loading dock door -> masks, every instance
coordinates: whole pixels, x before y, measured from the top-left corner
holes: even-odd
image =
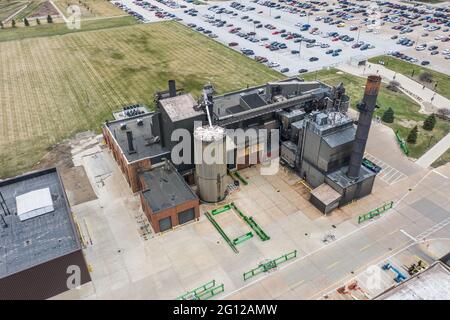
[[[192,208],[185,211],[179,213],[178,216],[179,224],[183,224],[195,219],[195,213],[194,208]]]
[[[163,232],[172,228],[172,223],[170,215],[169,217],[164,218],[160,220],[159,219],[159,224],[160,232]]]

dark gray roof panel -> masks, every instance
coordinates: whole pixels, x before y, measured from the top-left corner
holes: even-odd
[[[71,217],[63,187],[56,169],[50,169],[28,174],[0,182],[0,190],[11,214],[4,217],[7,227],[0,226],[0,279],[7,276],[81,249]],[[53,201],[54,211],[20,222],[17,213],[15,196],[48,187]]]
[[[152,132],[153,121],[156,121],[156,113],[150,113],[145,115],[135,117],[117,121],[109,122],[106,125],[109,130],[127,159],[130,163],[138,160],[157,157],[170,151],[162,146],[160,142],[151,143],[154,141],[155,137]],[[128,149],[127,131],[131,131],[133,135],[133,145],[136,152],[134,153],[129,153]],[[122,124],[126,124],[126,129],[122,131],[121,126]],[[137,121],[138,119],[142,120],[142,125],[138,125]],[[152,119],[155,114],[155,120]]]
[[[144,172],[141,176],[144,180],[148,188],[142,192],[143,195],[153,212],[154,213],[179,205],[191,200],[196,200],[198,198],[187,184],[183,178],[172,165],[169,165],[170,170],[164,169],[164,166],[158,167],[150,171]]]
[[[324,137],[325,142],[332,148],[334,148],[338,146],[346,144],[353,141],[355,136],[356,130],[356,128],[352,126],[353,127],[348,127],[340,131],[335,132],[328,135]]]

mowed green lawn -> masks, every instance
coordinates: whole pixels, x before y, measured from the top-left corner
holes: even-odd
[[[282,75],[234,51],[175,22],[164,22],[152,24],[133,26],[6,42],[0,42],[0,179],[23,172],[38,162],[51,146],[79,132],[87,130],[99,130],[102,123],[107,119],[111,119],[111,111],[119,109],[124,105],[140,102],[152,105],[155,91],[166,89],[168,79],[176,79],[178,87],[182,87],[187,91],[198,95],[204,83],[211,82],[219,93],[225,92],[282,78]]]
[[[434,89],[434,84],[437,83],[436,92],[449,99],[450,99],[450,76],[443,73],[438,72],[428,68],[407,62],[388,56],[380,56],[369,59],[370,62],[375,63],[379,63],[379,61],[383,61],[385,63],[385,67],[399,73],[411,78],[420,83],[418,77],[421,73],[428,72],[432,74],[433,83],[423,83],[427,86],[431,88],[429,89]],[[412,76],[414,70],[414,78]]]
[[[422,129],[423,122],[427,116],[418,112],[420,108],[417,103],[404,94],[399,92],[394,92],[386,88],[386,84],[383,84],[378,97],[377,103],[379,107],[375,112],[375,116],[381,116],[390,107],[394,110],[395,116],[394,124],[386,124],[395,131],[399,131],[400,135],[406,140],[407,135],[413,126],[417,124],[419,131],[418,138],[416,144],[408,144],[409,152],[409,157],[418,158],[450,131],[450,122],[442,120],[438,118],[434,130],[430,132]],[[331,85],[336,85],[341,82],[345,85],[346,92],[350,97],[351,101],[351,105],[354,109],[356,104],[362,100],[366,79],[361,77],[354,76],[334,69],[330,69],[303,75],[301,76],[308,80],[314,80],[315,78]]]

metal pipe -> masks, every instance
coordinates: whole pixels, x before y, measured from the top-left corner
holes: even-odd
[[[366,85],[362,102],[357,105],[359,112],[358,124],[353,147],[353,151],[351,155],[347,176],[352,179],[357,179],[359,176],[366,145],[371,124],[373,113],[376,107],[376,103],[381,83],[381,77],[377,75],[370,75],[367,79]]]

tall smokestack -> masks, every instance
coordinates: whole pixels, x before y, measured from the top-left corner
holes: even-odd
[[[359,112],[358,126],[357,129],[353,149],[350,160],[347,176],[352,179],[356,179],[359,177],[362,161],[364,154],[372,119],[373,113],[376,106],[376,102],[381,83],[381,76],[370,75],[367,79],[364,95],[362,102],[357,105]]]
[[[169,96],[171,97],[175,97],[176,95],[176,85],[175,80],[170,80],[168,81],[169,91]]]
[[[128,152],[129,154],[136,153],[136,150],[134,149],[133,140],[133,136],[132,131],[128,131],[126,132],[128,144]]]

